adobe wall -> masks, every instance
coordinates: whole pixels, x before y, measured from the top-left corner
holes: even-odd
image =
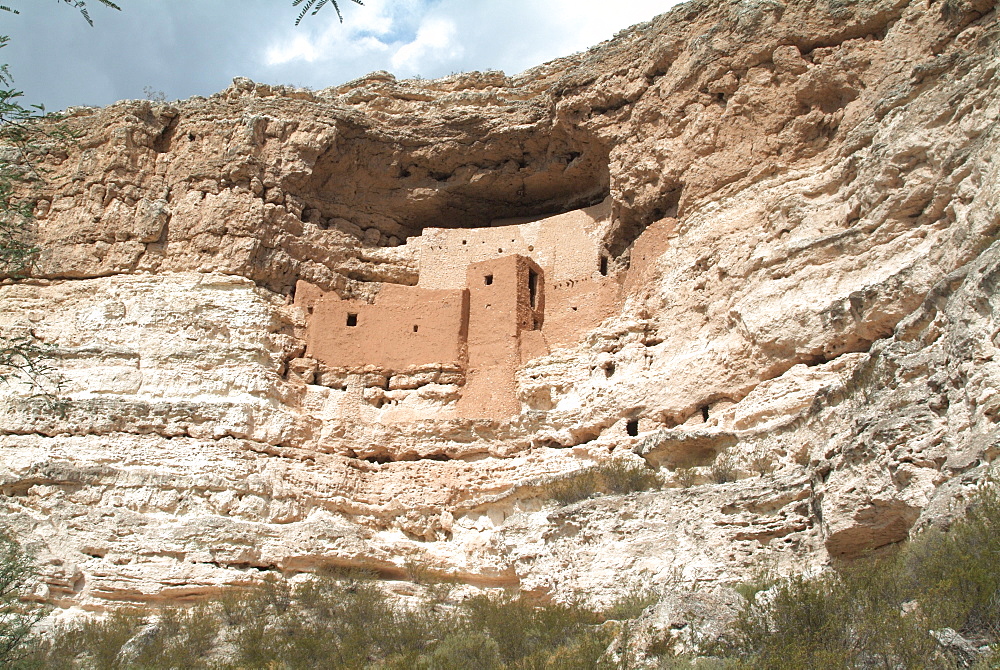
[[[528,258],[514,255],[471,264],[467,269],[465,281],[469,295],[468,365],[467,382],[457,409],[462,416],[473,418],[503,418],[520,412],[520,405],[516,398],[515,372],[521,363],[521,333],[537,331],[543,326],[545,303],[545,276],[538,264]]]
[[[543,269],[551,281],[588,277],[598,269],[601,250],[600,237],[601,224],[610,214],[610,200],[599,205],[524,223],[495,225],[489,228],[469,229],[451,229],[427,228],[419,238],[411,239],[408,244],[418,244],[419,272],[419,287],[431,289],[452,289],[465,287],[467,269],[471,264],[514,254],[530,258]]]
[[[547,295],[547,308],[542,333],[548,348],[570,345],[580,340],[583,334],[597,327],[601,322],[617,313],[621,305],[622,287],[617,276],[609,277],[599,277],[557,282],[548,286]]]
[[[331,367],[359,368],[366,365],[401,371],[411,367],[436,363],[448,365],[461,365],[468,320],[468,292],[464,290],[432,290],[385,283],[373,304],[340,299],[335,293],[323,293],[306,282],[299,281],[296,290],[296,303],[304,306],[309,316],[306,337],[307,355]]]
[[[528,258],[514,255],[471,264],[467,270],[466,283],[469,296],[469,361],[482,360],[473,352],[483,351],[518,337],[522,330],[540,330],[543,324],[545,309],[545,274],[535,262]],[[535,277],[535,289],[531,289],[531,274]]]

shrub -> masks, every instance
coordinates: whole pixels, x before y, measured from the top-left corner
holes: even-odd
[[[737,469],[735,459],[729,452],[724,451],[718,454],[710,469],[709,475],[711,480],[717,484],[731,482],[737,480]]]
[[[926,667],[935,654],[935,645],[919,618],[905,615],[901,606],[898,582],[892,581],[894,559],[857,564],[839,574],[831,573],[809,579],[800,576],[784,580],[770,591],[749,602],[735,624],[735,651],[745,667],[772,669],[814,667],[898,667],[915,668]]]
[[[33,563],[31,558],[16,541],[0,530],[0,667],[9,668],[18,667],[30,653],[35,640],[32,635],[32,628],[45,611],[40,606],[23,601],[22,597],[27,589],[33,576]]]
[[[774,461],[770,452],[762,447],[758,447],[752,452],[748,465],[749,469],[761,476],[771,473],[774,469]]]
[[[238,594],[229,594],[218,602],[184,610],[165,610],[149,616],[133,610],[120,610],[101,620],[86,620],[58,630],[34,659],[35,667],[111,669],[224,668],[313,669],[444,670],[472,668],[479,670],[582,670],[610,667],[603,657],[621,625],[604,623],[609,616],[631,617],[638,614],[651,597],[636,590],[602,615],[577,605],[537,605],[506,594],[478,595],[456,607],[440,608],[423,602],[402,606],[385,594],[373,580],[337,580],[318,577],[292,590],[280,582],[271,582]]]
[[[624,494],[658,488],[661,482],[653,471],[641,464],[628,462],[623,459],[614,459],[598,467],[597,472],[603,483],[606,492],[614,494]]]
[[[683,488],[689,488],[695,484],[697,478],[697,474],[693,468],[685,467],[676,468],[675,475],[675,481]]]
[[[595,496],[600,490],[600,481],[594,468],[571,474],[567,477],[548,484],[545,492],[549,498],[563,505],[567,505]]]
[[[397,610],[372,581],[337,582],[319,578],[292,591],[284,582],[270,581],[244,593],[228,594],[217,602],[185,610],[166,610],[151,618],[130,610],[119,610],[102,620],[86,620],[57,631],[37,660],[39,666],[49,668],[206,668],[368,668],[372,658],[403,663],[397,667],[414,667],[412,661],[434,641],[447,636],[447,617],[436,620],[422,610]],[[224,655],[229,661],[209,660],[210,654]]]
[[[750,577],[746,580],[734,585],[733,589],[749,602],[753,602],[756,597],[757,593],[768,590],[776,584],[778,580],[772,567],[766,563],[762,563],[757,564],[751,572]]]
[[[834,597],[833,583],[827,578],[809,580],[796,577],[779,584],[765,602],[751,601],[735,623],[736,649],[749,667],[772,668],[847,667],[844,618],[838,607],[842,603]]]
[[[602,611],[600,616],[606,620],[630,620],[638,618],[644,610],[658,601],[659,597],[654,591],[639,587],[633,587],[630,591]]]
[[[961,661],[947,657],[948,650],[939,647],[930,632],[950,627],[977,644],[1000,644],[1000,495],[992,482],[973,495],[964,518],[956,521],[948,532],[932,529],[919,534],[893,554],[864,558],[837,566],[837,570],[812,579],[796,577],[780,581],[767,592],[765,584],[750,584],[742,591],[749,601],[735,623],[729,637],[716,652],[736,660],[745,668],[851,667],[953,667]]]
[[[495,668],[500,668],[502,664],[499,645],[490,636],[483,632],[469,631],[453,632],[436,647],[427,660],[427,666],[436,670],[466,670],[470,668],[484,669]]]
[[[462,626],[465,631],[483,632],[498,645],[501,661],[509,666],[526,668],[563,667],[583,668],[596,667],[600,657],[611,640],[609,635],[602,635],[594,629],[600,618],[594,613],[576,605],[555,604],[537,608],[522,599],[515,599],[507,595],[481,595],[468,599],[462,606]],[[564,662],[571,658],[576,665],[546,666],[546,659]],[[595,638],[599,641],[598,645],[591,644]]]
[[[265,588],[252,604],[255,616],[231,631],[229,638],[235,650],[234,659],[239,667],[330,668],[361,668],[369,657],[387,657],[405,650],[413,624],[403,613],[397,612],[375,583],[368,581],[355,581],[344,584],[328,579],[316,579],[303,585],[289,596],[287,606],[279,590],[276,598],[274,586]]]
[[[993,642],[1000,641],[1000,492],[992,481],[974,494],[968,505],[965,516],[954,523],[948,533],[933,528],[921,534],[911,542],[902,559],[901,571],[907,587],[907,596],[918,600],[930,626],[934,628],[950,627],[968,636]]]
[[[125,667],[122,651],[126,644],[136,636],[146,623],[147,617],[135,610],[123,609],[114,612],[103,619],[89,619],[57,630],[54,636],[38,651],[40,665],[49,668],[68,668],[81,667],[114,670]]]
[[[588,498],[600,493],[623,494],[658,488],[661,483],[657,474],[640,463],[630,463],[624,459],[616,458],[605,463],[572,474],[565,478],[549,484],[546,492],[549,498],[566,505]]]

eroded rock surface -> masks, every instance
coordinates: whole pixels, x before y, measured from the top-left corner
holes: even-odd
[[[71,112],[81,142],[43,157],[52,177],[34,196],[41,256],[32,278],[0,285],[0,325],[8,336],[30,333],[49,346],[66,383],[60,412],[19,385],[6,387],[0,425],[0,499],[5,519],[39,557],[48,601],[97,611],[121,602],[182,603],[275,571],[287,577],[332,566],[368,567],[388,579],[412,579],[413,566],[477,586],[511,586],[541,597],[610,600],[632,585],[663,588],[735,583],[762,565],[801,572],[900,541],[915,527],[945,521],[998,452],[1000,213],[998,207],[999,26],[992,0],[822,2],[695,1],[591,49],[511,77],[496,72],[463,74],[436,81],[398,81],[384,72],[316,93],[238,81],[218,95],[167,105],[134,101]],[[531,259],[544,276],[544,321],[523,326],[513,354],[481,373],[468,330],[448,358],[399,369],[315,353],[313,298],[374,307],[417,290],[473,290],[453,282],[448,244],[494,244],[500,231],[515,231],[507,251]],[[654,469],[666,488],[556,505],[552,484],[611,457]],[[511,407],[495,413],[465,412],[462,403],[499,385]],[[604,204],[584,225],[575,210]],[[576,255],[559,261],[560,233]]]

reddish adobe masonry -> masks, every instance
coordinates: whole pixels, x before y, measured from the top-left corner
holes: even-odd
[[[296,287],[295,303],[306,310],[306,355],[327,366],[362,373],[367,366],[394,374],[436,365],[466,371],[460,398],[444,412],[462,418],[504,418],[519,413],[514,374],[521,365],[562,345],[572,344],[620,309],[627,288],[633,288],[664,249],[673,227],[654,224],[635,242],[630,271],[608,277],[608,260],[601,253],[599,232],[608,212],[601,206],[527,223],[465,230],[431,229],[410,241],[419,257],[421,274],[418,286],[383,284],[373,303],[345,300],[301,280]],[[349,405],[378,421],[411,420],[412,415],[381,404],[365,409],[362,392]]]

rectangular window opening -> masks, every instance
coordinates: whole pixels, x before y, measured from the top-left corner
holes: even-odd
[[[605,256],[601,256],[600,263],[600,274],[603,276],[607,276],[608,272],[608,258]]]
[[[347,313],[346,324],[349,327],[353,327],[357,326],[358,320],[358,315],[355,313]]]
[[[538,274],[533,270],[529,269],[528,279],[529,299],[531,309],[536,307],[538,283]]]
[[[484,280],[485,285],[492,285],[493,283],[494,276],[491,274],[487,275],[485,275]]]
[[[413,325],[413,327],[412,331],[415,333],[417,333],[419,329],[419,326],[417,325]]]

